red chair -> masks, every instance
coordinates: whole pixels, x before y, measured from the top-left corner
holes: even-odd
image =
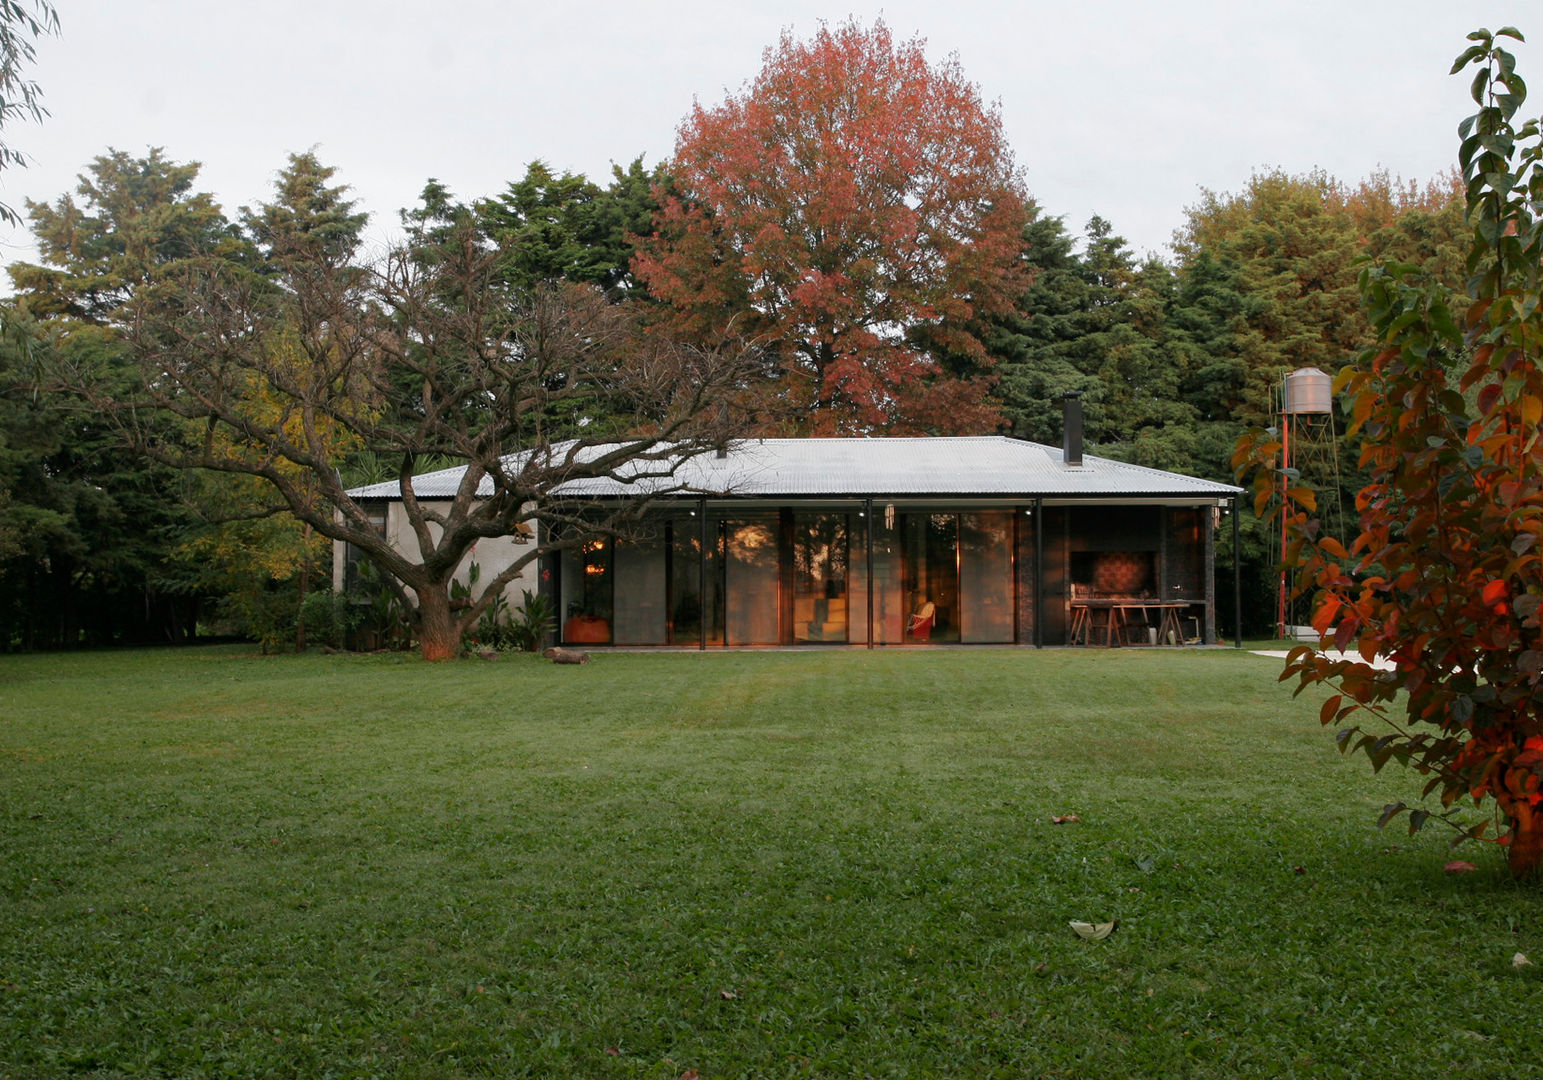
[[[909,617],[907,625],[907,636],[914,640],[921,641],[930,641],[930,634],[935,622],[935,606],[932,602],[928,601],[922,603],[914,614]]]

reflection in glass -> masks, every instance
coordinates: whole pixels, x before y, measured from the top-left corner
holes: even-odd
[[[908,614],[904,639],[911,642],[959,642],[958,516],[953,513],[902,514],[901,521],[906,564],[905,577]]]
[[[725,572],[726,640],[729,645],[769,645],[778,643],[778,582],[779,578],[778,517],[774,512],[725,521],[723,527],[725,542]]]
[[[668,640],[666,609],[666,548],[662,525],[616,543],[614,561],[617,585],[614,591],[615,643],[621,645],[664,645]]]
[[[793,591],[792,638],[795,642],[848,641],[848,604],[849,530],[848,515],[839,513],[798,513],[793,515]]]
[[[583,644],[609,643],[612,639],[612,541],[605,537],[595,537],[586,541],[576,549],[564,552],[562,559],[562,590],[565,606],[561,635],[565,642]]]
[[[960,515],[959,530],[961,613],[961,641],[968,643],[1011,643],[1014,639],[1013,582],[1013,514],[1009,511],[984,511]]]
[[[701,519],[694,515],[675,519],[671,524],[670,605],[671,643],[679,645],[701,644],[706,612],[706,640],[708,644],[721,644],[723,640],[723,607],[721,593],[722,571],[722,526],[711,526],[708,531],[708,546],[705,567],[702,560]],[[705,568],[706,596],[702,591]]]

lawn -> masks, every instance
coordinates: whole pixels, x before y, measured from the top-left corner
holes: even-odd
[[[222,648],[0,658],[0,1077],[926,1077],[1521,1077],[1542,1075],[1543,888],[1514,886],[1491,847],[1447,848],[1447,834],[1374,828],[1383,803],[1419,794],[1418,777],[1339,757],[1312,700],[1294,700],[1275,680],[1280,663],[1236,651],[1034,650],[603,655],[581,668],[521,657],[430,666],[403,656],[269,656]],[[1077,938],[1067,922],[1117,920],[1104,941]],[[1442,871],[1454,856],[1479,864],[1466,876]]]

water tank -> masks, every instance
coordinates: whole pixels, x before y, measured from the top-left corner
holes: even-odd
[[[1329,375],[1314,367],[1309,367],[1286,374],[1284,392],[1284,413],[1292,415],[1315,414],[1326,414],[1332,412],[1332,400],[1331,396],[1332,380]]]

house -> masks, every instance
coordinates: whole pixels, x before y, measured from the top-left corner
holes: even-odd
[[[509,588],[514,600],[523,588],[546,592],[560,614],[559,638],[564,644],[711,648],[720,646],[1137,643],[1215,640],[1218,597],[1213,573],[1216,531],[1224,510],[1235,514],[1240,488],[1081,454],[1075,420],[1065,450],[1005,437],[748,439],[683,462],[670,483],[679,493],[658,499],[637,529],[621,536],[601,536],[544,557]],[[379,498],[386,532],[412,542],[389,483],[353,492],[362,502]],[[562,489],[597,501],[637,498],[636,488],[611,480],[584,480]],[[509,538],[478,544],[484,573],[496,573],[527,539]],[[423,500],[454,489],[459,469],[418,477],[414,488]]]

